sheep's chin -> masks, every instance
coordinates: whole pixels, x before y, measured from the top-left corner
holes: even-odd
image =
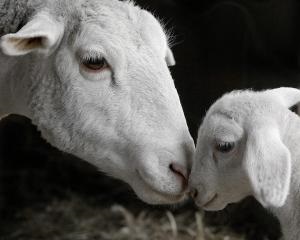
[[[182,192],[178,194],[170,194],[158,191],[151,186],[146,183],[140,181],[136,184],[132,185],[132,187],[138,197],[145,202],[152,205],[168,205],[177,204],[182,202],[187,199],[187,195],[186,192]]]
[[[228,204],[222,203],[223,204],[217,204],[219,205],[215,204],[213,204],[210,206],[211,205],[202,208],[206,211],[220,211],[224,209]]]
[[[216,199],[207,205],[203,206],[200,206],[206,211],[220,211],[224,209],[229,203],[227,202],[222,201],[220,198],[216,198]]]
[[[136,192],[137,196],[142,200],[147,203],[153,205],[167,205],[178,204],[182,202],[187,199],[187,195],[186,194],[176,195],[171,195],[160,193],[162,194],[160,194],[155,191],[149,190],[146,191],[148,192],[144,194],[139,192]]]

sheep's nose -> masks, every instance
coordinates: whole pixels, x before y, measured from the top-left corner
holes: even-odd
[[[191,188],[190,194],[191,198],[195,200],[197,198],[198,194],[198,190],[194,188],[192,190]]]
[[[169,166],[170,170],[178,176],[182,178],[184,185],[187,185],[188,179],[188,172],[187,168],[179,164],[175,163],[171,163]]]
[[[182,150],[179,155],[182,160],[183,158],[185,162],[183,163],[174,162],[170,162],[169,167],[170,170],[174,173],[179,176],[183,179],[185,184],[187,184],[189,176],[191,171],[192,159],[194,154],[195,148],[193,141],[192,140],[189,142],[185,142],[180,149]]]

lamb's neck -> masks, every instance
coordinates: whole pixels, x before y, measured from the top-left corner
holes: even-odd
[[[290,187],[290,191],[286,202],[283,207],[271,209],[271,210],[278,218],[281,224],[283,234],[285,240],[299,240],[300,234],[300,208],[299,210],[300,202],[300,140],[300,117],[292,113],[288,121],[286,121],[283,137],[283,141],[290,151],[291,155],[292,165],[292,171]]]
[[[299,192],[295,193],[292,193],[288,198],[286,203],[283,207],[270,209],[272,210],[270,211],[279,219],[284,240],[299,240],[300,232],[300,220],[299,199]]]

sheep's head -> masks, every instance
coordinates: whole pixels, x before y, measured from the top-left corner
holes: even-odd
[[[292,113],[288,108],[300,101],[300,91],[292,88],[280,88],[261,92],[243,91],[229,93],[217,101],[210,109],[205,117],[199,130],[194,163],[189,181],[192,195],[197,205],[207,210],[222,210],[227,204],[239,201],[247,196],[253,195],[263,205],[267,207],[278,207],[284,204],[289,191],[291,172],[291,161],[290,152],[283,142],[284,127],[287,120]]]
[[[30,54],[30,62],[26,58],[23,63],[28,69],[28,73],[23,80],[28,82],[30,93],[28,97],[29,116],[41,131],[43,136],[51,143],[62,150],[73,154],[97,166],[101,171],[125,181],[131,185],[139,197],[148,203],[174,203],[182,200],[185,193],[194,145],[189,133],[178,95],[167,65],[175,64],[172,53],[168,46],[167,38],[159,22],[148,12],[140,9],[129,2],[91,0],[83,2],[79,1],[52,1],[48,7],[35,15],[19,32],[7,35],[2,38],[2,49],[6,54],[14,56]]]

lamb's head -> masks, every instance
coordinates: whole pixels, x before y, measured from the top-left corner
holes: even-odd
[[[227,204],[239,201],[247,196],[253,195],[263,205],[267,207],[278,207],[284,204],[289,191],[291,172],[291,161],[290,152],[282,140],[289,117],[294,114],[288,108],[300,101],[300,91],[292,88],[280,88],[261,92],[247,91],[235,91],[224,96],[212,105],[204,119],[198,133],[195,158],[189,181],[192,196],[197,204],[207,210],[222,210]]]
[[[95,165],[102,171],[110,175],[123,180],[130,184],[140,198],[147,202],[155,204],[179,202],[185,194],[188,176],[194,149],[194,144],[188,130],[182,107],[167,65],[175,64],[172,53],[168,46],[167,38],[160,24],[152,15],[129,2],[122,2],[109,0],[65,1],[50,1],[50,5],[36,14],[19,32],[7,35],[2,38],[2,48],[5,53],[12,56],[25,55],[31,57],[23,62],[29,73],[22,80],[27,81],[30,92],[28,98],[29,116],[41,131],[43,136],[51,143],[62,150],[75,155]]]

